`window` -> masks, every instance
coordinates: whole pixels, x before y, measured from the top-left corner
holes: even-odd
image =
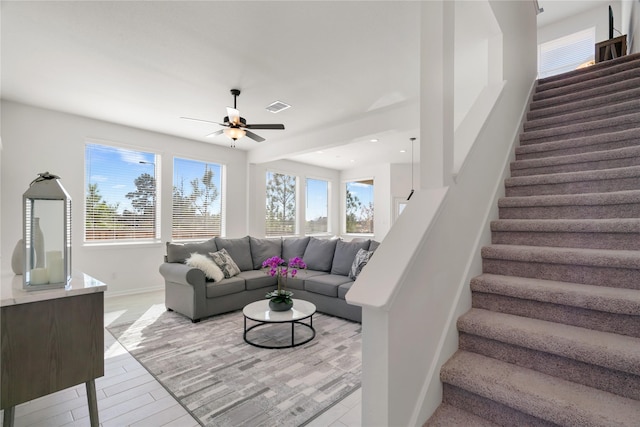
[[[324,180],[312,179],[308,178],[306,181],[306,200],[305,223],[305,234],[311,234],[328,233],[328,205],[329,183]]]
[[[172,240],[196,239],[200,240],[222,235],[223,228],[222,179],[223,165],[179,158],[174,158],[173,173],[172,212]]]
[[[297,181],[295,176],[271,172],[266,172],[266,236],[277,236],[292,235],[296,234],[296,203]]]
[[[573,70],[589,62],[594,60],[595,30],[594,27],[538,45],[538,56],[539,78],[542,78]]]
[[[85,242],[101,242],[131,240],[157,239],[159,235],[159,228],[157,224],[157,199],[156,166],[160,157],[153,153],[88,143],[85,147],[85,181],[87,186],[85,196]]]
[[[346,182],[346,233],[371,234],[374,232],[374,217],[373,190],[374,188],[373,179],[368,179],[364,180]]]

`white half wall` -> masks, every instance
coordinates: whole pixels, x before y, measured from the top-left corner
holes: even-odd
[[[72,266],[104,282],[109,286],[107,295],[133,293],[162,288],[165,284],[157,270],[165,253],[165,242],[170,241],[171,204],[161,202],[161,238],[159,242],[143,244],[84,245],[84,196],[85,182],[84,145],[87,138],[158,153],[161,157],[161,175],[158,179],[161,190],[161,200],[171,200],[173,155],[227,165],[226,236],[247,235],[246,160],[245,152],[87,118],[6,101],[2,101],[2,125],[1,134],[3,145],[1,164],[1,235],[2,271],[10,270],[10,258],[15,244],[22,236],[22,195],[39,172],[49,171],[61,177],[61,182],[72,198]]]

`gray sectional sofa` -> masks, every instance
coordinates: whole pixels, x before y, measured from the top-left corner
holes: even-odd
[[[241,309],[247,304],[265,298],[265,294],[277,287],[277,278],[269,276],[261,268],[263,261],[276,255],[286,260],[297,256],[303,258],[308,268],[299,272],[295,278],[288,278],[286,287],[294,293],[293,298],[306,300],[315,304],[318,311],[361,323],[361,308],[347,303],[344,297],[354,282],[349,276],[356,255],[360,249],[373,253],[379,243],[373,240],[362,240],[347,242],[340,239],[321,239],[313,237],[273,239],[261,239],[247,236],[233,239],[216,237],[204,242],[183,244],[167,243],[167,255],[159,270],[165,281],[165,302],[167,309],[183,314],[195,322],[205,317]],[[184,264],[193,253],[206,255],[224,249],[242,272],[234,276],[217,281],[207,279],[203,270]]]

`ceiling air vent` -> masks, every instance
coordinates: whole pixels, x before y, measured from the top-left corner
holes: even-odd
[[[291,107],[291,106],[281,101],[275,101],[266,107],[266,111],[267,110],[273,113],[277,113],[282,111]]]

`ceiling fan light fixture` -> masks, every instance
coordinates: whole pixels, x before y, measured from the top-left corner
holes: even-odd
[[[229,138],[235,141],[236,140],[241,138],[245,136],[246,135],[246,131],[240,128],[234,127],[229,127],[231,128],[226,128],[223,133]]]

